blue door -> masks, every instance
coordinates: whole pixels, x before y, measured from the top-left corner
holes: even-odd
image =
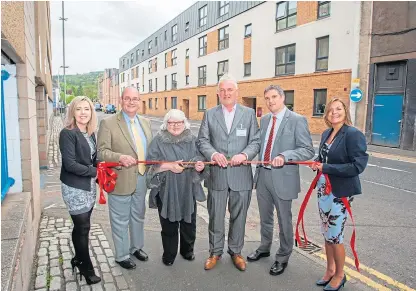
[[[384,146],[395,147],[399,147],[400,143],[400,137],[402,117],[403,95],[376,95],[374,100],[373,117],[372,144]]]

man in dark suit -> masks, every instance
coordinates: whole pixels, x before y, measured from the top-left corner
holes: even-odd
[[[250,108],[237,104],[238,92],[237,82],[225,74],[220,80],[218,86],[218,92],[221,104],[205,112],[198,136],[198,147],[201,153],[210,161],[214,161],[218,164],[210,167],[210,176],[207,182],[208,189],[209,235],[210,255],[205,264],[205,269],[209,270],[213,268],[223,253],[224,243],[224,224],[227,202],[230,213],[230,220],[228,240],[228,252],[231,256],[235,266],[243,272],[246,268],[246,263],[241,253],[244,243],[246,216],[250,202],[253,184],[253,177],[250,165],[243,165],[244,161],[251,160],[256,156],[259,150],[259,130],[254,110]]]
[[[261,118],[260,125],[260,134],[261,147],[259,155],[261,160],[271,162],[271,164],[264,164],[258,167],[255,176],[257,199],[260,213],[261,227],[261,243],[257,250],[246,258],[250,261],[256,261],[263,257],[269,257],[273,238],[274,216],[274,208],[276,208],[278,217],[280,246],[276,254],[275,262],[270,269],[270,275],[278,275],[284,272],[293,248],[292,204],[292,200],[297,198],[300,191],[299,165],[287,165],[283,167],[284,162],[308,160],[314,157],[314,149],[306,118],[287,109],[284,103],[285,97],[284,92],[279,86],[271,85],[265,89],[264,94],[265,101],[270,113]]]

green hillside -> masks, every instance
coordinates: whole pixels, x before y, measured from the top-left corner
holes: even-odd
[[[76,96],[87,96],[94,101],[98,99],[97,93],[98,91],[98,79],[103,73],[103,71],[99,71],[95,72],[91,72],[83,74],[70,75],[66,75],[67,93],[67,98],[66,102],[68,103]],[[63,75],[60,75],[59,78],[61,89],[61,100],[63,100],[64,90]],[[58,76],[54,75],[52,79],[58,81]]]

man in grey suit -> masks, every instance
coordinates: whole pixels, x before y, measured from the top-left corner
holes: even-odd
[[[274,216],[274,208],[276,208],[278,217],[280,246],[276,254],[275,261],[270,270],[270,275],[278,275],[284,272],[293,248],[292,204],[292,200],[297,198],[300,191],[299,165],[283,165],[289,161],[301,161],[308,160],[314,157],[314,149],[306,118],[287,109],[284,103],[285,97],[284,92],[279,86],[271,85],[265,89],[264,94],[265,101],[270,113],[261,118],[260,125],[261,139],[261,146],[259,156],[261,160],[271,162],[271,165],[266,163],[257,167],[255,178],[257,199],[260,213],[261,227],[261,243],[257,250],[252,253],[246,258],[250,261],[256,261],[263,257],[269,257],[273,238]]]
[[[200,128],[197,144],[200,152],[209,160],[217,163],[210,167],[210,176],[206,182],[208,187],[208,195],[207,204],[209,215],[209,237],[210,255],[205,264],[205,269],[209,270],[213,268],[223,253],[225,233],[224,224],[227,201],[230,214],[228,242],[228,252],[231,256],[235,266],[243,272],[246,268],[246,263],[241,254],[244,242],[246,217],[251,198],[253,183],[253,177],[250,165],[244,165],[244,161],[251,160],[256,156],[260,148],[259,129],[254,110],[250,108],[237,104],[238,92],[237,82],[231,76],[225,75],[220,79],[218,86],[218,93],[221,105],[215,107],[205,112]]]

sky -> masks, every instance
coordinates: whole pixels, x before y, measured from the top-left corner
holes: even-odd
[[[196,1],[186,0],[144,0],[140,1],[65,1],[65,18],[69,18],[65,23],[65,60],[67,68],[66,74],[86,73],[93,71],[101,71],[107,68],[118,68],[119,58],[140,42],[192,5]],[[63,50],[62,23],[59,19],[62,15],[62,1],[51,1],[51,26],[52,48],[52,61],[53,75],[58,74],[59,67],[63,65]],[[60,69],[60,75],[64,70]]]

